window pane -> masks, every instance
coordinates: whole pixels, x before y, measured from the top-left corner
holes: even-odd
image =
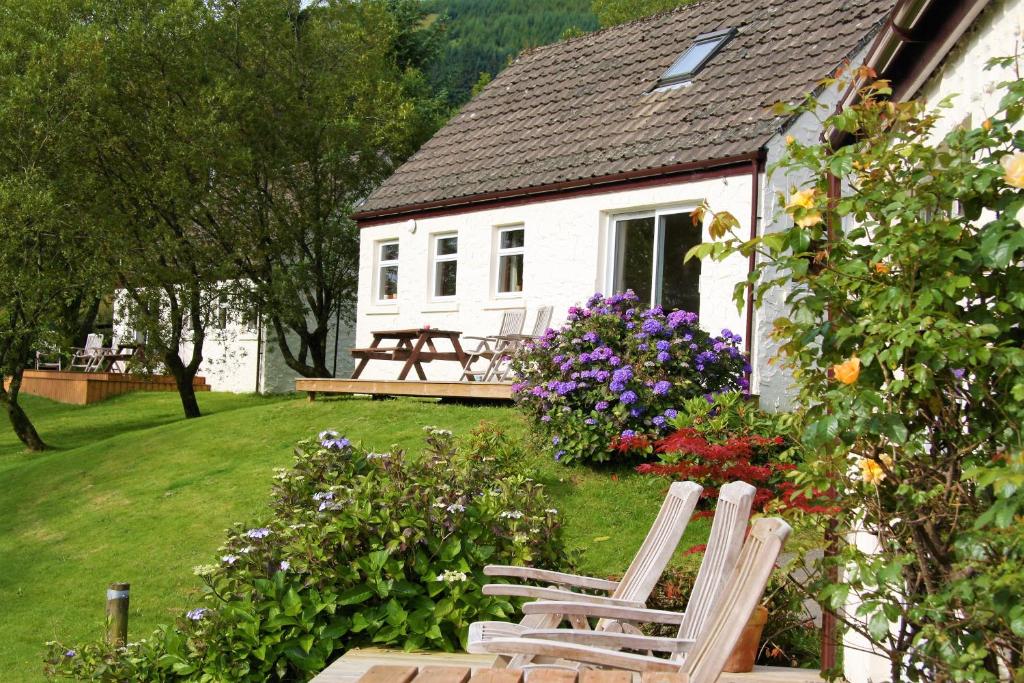
[[[380,261],[390,261],[398,259],[399,251],[399,247],[398,243],[381,244],[381,252]]]
[[[709,40],[696,43],[680,56],[674,64],[663,74],[662,79],[667,79],[692,73],[717,47],[720,43],[724,41],[725,37]]]
[[[456,254],[457,250],[458,238],[455,236],[450,237],[438,238],[437,241],[436,254],[440,256]]]
[[[380,299],[393,299],[397,298],[398,288],[398,266],[387,266],[380,269]]]
[[[523,254],[515,254],[513,255],[502,256],[499,260],[499,269],[497,290],[501,293],[521,292],[523,288]]]
[[[439,297],[454,296],[456,293],[457,260],[437,262],[435,269],[435,275],[434,296]]]
[[[653,270],[654,240],[654,217],[647,217],[616,221],[616,248],[614,290],[620,293],[632,288],[642,302],[647,303],[651,301],[651,290]]]
[[[661,225],[663,233],[661,287],[661,304],[666,310],[679,309],[699,313],[700,302],[699,283],[701,264],[700,259],[692,259],[684,264],[684,258],[689,249],[701,243],[701,227],[694,225],[690,214],[680,213],[663,216]]]
[[[524,246],[524,229],[517,229],[515,230],[508,230],[501,232],[500,248],[503,249],[520,248]]]

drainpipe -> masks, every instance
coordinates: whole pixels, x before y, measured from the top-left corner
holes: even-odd
[[[261,377],[262,367],[263,345],[263,329],[261,313],[257,307],[255,324],[257,329],[256,370],[255,391],[257,394],[261,393]]]
[[[751,162],[751,178],[752,182],[750,228],[750,239],[756,238],[758,233],[760,184],[760,175],[763,168],[764,155],[762,150]],[[747,313],[746,318],[745,349],[752,368],[754,363],[753,352],[754,314],[754,284],[748,284],[746,302]],[[748,275],[753,272],[756,265],[756,254],[752,253],[748,260]],[[748,381],[752,373],[748,373]]]

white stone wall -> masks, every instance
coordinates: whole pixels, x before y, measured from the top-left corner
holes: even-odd
[[[285,393],[294,391],[294,381],[299,375],[286,364],[271,326],[264,321],[261,335],[254,326],[245,326],[236,311],[228,311],[225,328],[221,329],[215,324],[209,326],[203,346],[203,360],[198,374],[206,379],[212,390],[236,393]],[[334,370],[337,377],[349,377],[353,366],[348,350],[354,343],[354,326],[342,319],[340,325],[330,331],[327,339],[328,369]],[[127,322],[120,291],[115,296],[113,320],[113,345],[138,341]],[[186,363],[191,360],[192,344],[184,343],[178,352]],[[294,353],[298,348],[297,337],[292,333],[289,338]]]
[[[746,170],[743,175],[549,200],[367,227],[361,230],[360,274],[356,338],[358,346],[369,346],[373,330],[412,328],[427,324],[438,329],[454,329],[470,336],[496,333],[503,312],[509,308],[527,307],[526,330],[532,326],[536,309],[543,305],[554,305],[553,327],[562,324],[569,307],[583,302],[596,291],[608,292],[608,245],[611,221],[616,214],[667,208],[692,209],[708,198],[716,209],[731,211],[749,232],[752,175]],[[741,334],[745,331],[745,312],[738,311],[732,300],[733,284],[747,275],[747,259],[736,257],[722,263],[704,262],[701,273],[701,325],[715,334],[725,327]],[[521,296],[504,298],[494,295],[496,275],[496,227],[522,224],[525,230],[524,289]],[[456,232],[459,238],[457,296],[449,302],[433,301],[429,290],[432,234]],[[398,298],[384,305],[375,299],[376,244],[387,239],[398,239],[400,247]],[[362,378],[396,378],[401,367],[395,362],[370,361]],[[454,363],[434,363],[425,367],[428,379],[459,379],[461,369]],[[710,240],[705,227],[704,241]]]

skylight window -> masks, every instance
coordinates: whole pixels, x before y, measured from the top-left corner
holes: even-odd
[[[691,79],[725,44],[736,32],[735,28],[698,35],[692,44],[672,65],[659,79],[657,87],[679,84]]]

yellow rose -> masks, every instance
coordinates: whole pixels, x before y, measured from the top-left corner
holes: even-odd
[[[793,193],[790,197],[789,202],[786,207],[787,210],[792,210],[798,208],[810,209],[814,208],[817,191],[815,188],[807,188]]]
[[[854,356],[840,364],[833,365],[832,370],[834,377],[839,381],[848,385],[855,383],[858,379],[861,365],[860,359]]]
[[[795,142],[795,137],[791,135],[787,135],[785,139],[787,145],[793,145]]]
[[[1019,188],[1024,188],[1024,152],[1016,152],[1011,155],[1006,155],[1001,158],[1000,162],[1004,170],[1004,180],[1008,185]]]
[[[814,188],[807,189],[795,192],[791,196],[789,202],[785,208],[791,213],[794,213],[796,209],[804,209],[803,216],[795,221],[801,227],[811,227],[821,222],[822,216],[820,212],[815,210],[815,198],[818,191]]]
[[[876,485],[885,479],[886,475],[879,463],[872,459],[866,458],[861,458],[858,463],[861,470],[861,476],[863,481],[869,484]]]

